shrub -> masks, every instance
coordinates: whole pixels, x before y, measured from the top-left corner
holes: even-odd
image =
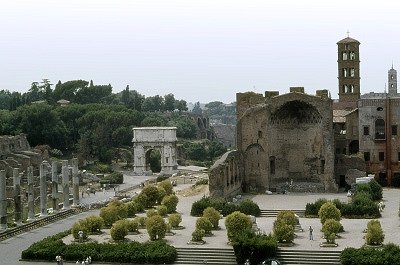
[[[213,226],[209,219],[205,217],[199,217],[196,221],[196,229],[200,229],[204,230],[207,235],[211,234],[211,229],[212,231]]]
[[[160,214],[156,211],[158,210],[153,209],[149,209],[148,211],[147,209],[146,215],[148,218],[154,216],[154,215],[158,215]]]
[[[153,206],[157,204],[157,200],[159,199],[159,191],[157,187],[155,185],[149,184],[143,188],[140,195],[139,196],[142,194],[146,195],[147,199],[146,204],[147,202],[146,208],[152,207]]]
[[[179,227],[180,222],[181,224],[182,218],[181,214],[177,213],[173,214],[171,214],[168,218],[169,225],[170,223],[173,229],[174,228]]]
[[[100,209],[100,214],[99,212],[100,217],[104,220],[105,227],[106,226],[110,227],[113,223],[120,219],[118,215],[118,209],[115,207],[104,207]]]
[[[340,264],[345,265],[365,265],[396,264],[400,264],[400,247],[391,243],[383,245],[383,248],[377,248],[363,247],[358,249],[352,248],[347,248],[342,251],[340,258]]]
[[[137,217],[133,220],[136,220],[138,223],[140,228],[141,226],[142,228],[146,226],[146,223],[147,217],[141,216],[139,217]]]
[[[127,217],[134,217],[138,211],[137,209],[137,205],[139,205],[135,202],[130,202],[126,204],[127,213]]]
[[[320,198],[314,203],[308,203],[306,204],[305,215],[308,216],[318,216],[318,213],[322,205],[329,201],[328,200],[324,198]]]
[[[163,205],[167,207],[167,211],[168,213],[172,213],[176,211],[177,203],[178,205],[179,200],[177,196],[173,194],[169,194],[171,195],[166,195],[163,199],[161,203]]]
[[[244,233],[237,236],[235,241],[232,243],[236,258],[237,264],[243,264],[247,258],[250,260],[250,264],[259,264],[266,259],[276,257],[276,253],[278,247],[276,238],[271,235],[259,234],[250,233],[248,234]]]
[[[221,213],[223,216],[227,216],[236,211],[239,211],[239,209],[237,205],[233,203],[224,203],[222,206]],[[218,210],[217,207],[216,209]]]
[[[126,220],[117,220],[112,226],[110,232],[111,238],[116,241],[123,240],[128,233],[127,225],[126,224]]]
[[[227,234],[228,238],[230,241],[234,241],[236,236],[237,236],[241,233],[245,233],[249,231],[251,231],[252,226],[252,222],[249,216],[246,215],[238,211],[235,211],[226,217],[225,221],[225,225],[227,230]]]
[[[135,220],[126,220],[126,223],[125,224],[128,231],[129,232],[138,232],[139,225],[138,221],[134,219]]]
[[[322,231],[324,235],[324,236],[328,243],[335,243],[335,239],[336,235],[337,234],[343,230],[343,228],[339,221],[331,219],[327,219],[323,225],[322,227]],[[332,236],[333,234],[333,240],[332,238],[331,234]]]
[[[400,187],[400,174],[396,173],[395,173],[392,180],[392,186],[398,188]]]
[[[71,232],[74,238],[74,239],[78,240],[80,239],[79,235],[79,231],[83,231],[83,240],[86,240],[88,237],[89,232],[86,226],[84,226],[81,222],[77,221],[79,222],[74,223],[71,229]]]
[[[79,222],[83,223],[81,224],[86,227],[89,233],[98,233],[104,225],[104,219],[99,216],[93,216],[95,215],[87,217]]]
[[[168,195],[169,195],[173,193],[173,187],[170,180],[166,179],[168,180],[164,180],[159,183],[158,182],[158,186],[163,188],[165,191],[167,196]]]
[[[161,203],[163,199],[167,194],[163,187],[157,186],[158,191],[157,204],[161,204]]]
[[[280,211],[277,216],[276,222],[282,222],[286,224],[290,225],[294,228],[298,223],[298,219],[295,215],[293,211]]]
[[[227,203],[226,200],[221,199],[217,199],[208,197],[204,197],[199,200],[193,203],[191,209],[191,216],[195,216],[198,217],[202,216],[204,209],[206,209],[208,207],[212,207],[219,211],[223,212],[222,211],[226,203]]]
[[[168,212],[168,210],[166,206],[164,205],[161,205],[157,206],[157,211],[159,215],[163,217],[167,216]]]
[[[381,200],[383,197],[383,190],[381,185],[375,180],[372,180],[368,183],[371,189],[371,192],[372,198],[374,201]]]
[[[123,182],[123,174],[119,172],[114,172],[106,176],[102,179],[102,181],[106,181],[111,184],[122,184]]]
[[[283,222],[276,221],[274,224],[273,229],[273,231],[274,235],[278,242],[283,243],[292,243],[294,239],[295,234],[293,225],[287,224]]]
[[[147,209],[149,204],[151,204],[147,201],[149,201],[147,195],[143,193],[141,193],[133,199],[133,202],[136,203],[138,211],[139,212],[143,212],[146,207]]]
[[[365,237],[366,243],[369,245],[380,245],[383,243],[384,239],[384,234],[379,221],[377,220],[372,220],[368,222],[367,227],[367,233]]]
[[[340,221],[341,217],[341,213],[340,212],[332,202],[326,202],[326,203],[322,205],[318,213],[318,215],[320,219],[322,224],[324,224],[327,219],[331,219],[335,220]]]
[[[192,241],[196,242],[200,242],[203,241],[203,237],[205,236],[205,230],[203,229],[196,228],[192,234]]]
[[[200,179],[199,181],[198,179],[194,185],[195,186],[204,185],[208,185],[208,179]]]
[[[150,239],[150,240],[155,241],[153,240],[161,239],[165,237],[166,229],[167,229],[166,224],[164,220],[161,216],[157,214],[151,217],[147,218],[146,223],[146,228],[148,232]]]
[[[261,212],[261,211],[258,205],[254,202],[248,199],[241,201],[239,205],[239,211],[243,213],[248,215],[252,215],[257,217],[260,216]]]
[[[203,217],[207,218],[212,224],[213,228],[213,229],[217,229],[219,227],[220,213],[218,211],[211,207],[207,207],[203,212]]]

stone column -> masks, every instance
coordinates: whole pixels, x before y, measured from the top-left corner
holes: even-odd
[[[46,165],[47,161],[43,161],[40,165],[40,189],[40,216],[43,217],[47,216],[47,191],[46,172],[47,174]]]
[[[7,229],[7,211],[6,188],[6,171],[4,170],[0,170],[0,230],[4,230]]]
[[[73,189],[73,207],[77,207],[79,204],[80,203],[79,198],[79,185],[78,166],[78,160],[77,158],[73,158],[71,162],[72,162],[72,171]]]
[[[69,201],[69,185],[68,166],[68,160],[62,160],[62,178],[63,196],[64,200],[63,201],[63,209],[66,210],[70,208]]]
[[[27,169],[28,187],[28,221],[32,221],[35,219],[34,204],[34,184],[33,171],[33,167],[31,166],[30,165]]]
[[[22,210],[21,191],[20,180],[19,169],[17,168],[13,168],[13,187],[14,207],[14,220],[17,225],[21,225],[22,223]]]
[[[57,211],[58,209],[58,205],[57,201],[58,197],[58,182],[57,165],[57,161],[52,161],[52,167],[51,165],[52,173],[52,207],[54,211]]]

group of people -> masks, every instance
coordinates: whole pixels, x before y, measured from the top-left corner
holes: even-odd
[[[62,265],[63,264],[63,260],[61,255],[57,255],[55,259],[56,259],[57,264]]]
[[[92,260],[91,262],[91,256],[89,256],[85,259],[81,261],[83,262],[80,262],[79,260],[75,263],[78,264],[84,265],[91,264]]]

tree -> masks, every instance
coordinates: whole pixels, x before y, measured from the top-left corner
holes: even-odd
[[[128,233],[127,224],[126,225],[126,220],[119,220],[114,223],[111,228],[110,233],[112,239],[117,241],[119,240],[123,240]]]
[[[280,211],[277,216],[277,222],[282,222],[286,224],[290,225],[294,228],[298,222],[298,220],[293,211]]]
[[[174,95],[170,93],[170,94],[165,95],[164,98],[164,110],[167,111],[171,111],[171,112],[175,110],[175,100]]]
[[[192,110],[192,113],[198,114],[202,114],[202,110],[200,106],[200,102],[196,102]]]
[[[157,95],[156,96],[144,98],[146,99],[143,101],[142,108],[143,111],[153,112],[158,111],[162,111],[164,108],[164,100],[161,96]]]
[[[146,228],[148,232],[150,239],[150,240],[155,241],[153,240],[161,239],[165,237],[166,229],[167,231],[167,226],[163,218],[159,215],[155,215],[146,219]]]
[[[176,211],[177,203],[178,205],[179,200],[177,196],[173,194],[169,194],[171,195],[166,195],[161,202],[161,204],[166,206],[168,211],[168,213],[172,213]]]
[[[221,215],[217,210],[212,207],[207,207],[203,212],[203,217],[207,218],[212,224],[213,228],[214,229],[218,229],[219,225],[219,221],[221,217]]]
[[[249,216],[246,215],[238,211],[235,211],[226,217],[225,222],[225,227],[226,225],[228,239],[231,241],[234,241],[236,235],[250,231],[251,231],[252,226],[252,222]]]
[[[278,221],[274,223],[273,230],[274,235],[279,243],[292,243],[294,239],[295,234],[294,232],[294,228],[292,225],[288,224],[285,223],[281,221]]]
[[[187,103],[185,100],[176,100],[175,103],[175,109],[178,109],[179,112],[186,111],[188,110]]]
[[[341,217],[341,214],[339,209],[337,209],[335,205],[331,202],[326,202],[326,203],[322,205],[318,213],[318,215],[320,219],[322,224],[324,224],[326,220],[331,219],[335,220],[340,221]]]
[[[324,235],[324,236],[328,243],[335,243],[335,240],[336,236],[343,228],[339,221],[331,219],[327,219],[323,225],[322,227],[322,231]]]
[[[157,204],[157,201],[159,197],[159,191],[155,185],[149,184],[151,185],[147,185],[142,189],[141,194],[142,194],[146,195],[147,199],[147,203],[146,207],[148,208],[153,206]]]
[[[368,222],[367,227],[367,233],[365,237],[366,243],[369,245],[381,245],[383,242],[385,237],[380,223],[378,220],[372,220]]]
[[[210,161],[214,160],[215,158],[219,157],[224,154],[227,150],[227,149],[221,142],[217,141],[211,141],[211,142],[208,147],[208,156]]]
[[[196,221],[196,229],[200,229],[204,230],[206,235],[212,234],[211,229],[212,231],[213,225],[207,217],[199,217]]]
[[[169,179],[165,179],[167,180],[164,180],[159,183],[158,182],[158,186],[163,188],[165,191],[167,195],[169,195],[173,193],[173,187],[170,180]]]
[[[179,227],[180,222],[181,224],[182,218],[181,214],[177,213],[175,213],[170,215],[169,215],[168,219],[169,225],[170,223],[172,228],[176,228]]]

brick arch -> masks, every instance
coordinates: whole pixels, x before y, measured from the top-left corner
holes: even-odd
[[[274,112],[272,114],[270,118],[270,124],[281,125],[309,124],[314,124],[321,123],[322,116],[316,108],[312,105],[303,101],[299,100],[294,100],[285,103]]]

